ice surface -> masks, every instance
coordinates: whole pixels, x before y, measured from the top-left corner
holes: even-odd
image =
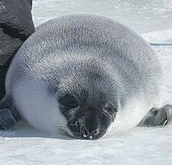
[[[114,19],[128,26],[139,33],[143,33],[147,32],[167,29],[171,29],[172,25],[172,0],[34,0],[34,6],[33,10],[34,18],[36,25],[38,25],[43,22],[51,18],[59,16],[71,14],[76,13],[85,13],[101,15],[109,17]]]
[[[161,128],[136,128],[130,131],[125,134],[106,138],[94,141],[75,140],[62,136],[58,138],[49,138],[34,130],[25,124],[21,123],[13,131],[0,131],[0,165],[70,165],[85,165],[89,164],[94,165],[172,165],[172,124],[167,127]],[[133,29],[143,36],[148,42],[155,42],[159,43],[172,41],[172,0],[148,0],[138,1],[134,0],[130,1],[126,0],[78,0],[35,0],[33,8],[33,17],[36,24],[37,25],[51,18],[58,16],[74,13],[89,13],[107,16],[125,24]],[[166,80],[168,95],[166,99],[167,103],[172,102],[172,46],[154,46],[153,48],[157,54],[162,64]]]

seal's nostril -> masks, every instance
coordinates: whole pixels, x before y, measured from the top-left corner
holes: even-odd
[[[81,133],[84,138],[87,138],[89,135],[89,131],[84,127],[83,129],[82,127]]]
[[[98,129],[94,130],[91,134],[92,137],[96,136],[98,134],[98,130],[96,130]]]

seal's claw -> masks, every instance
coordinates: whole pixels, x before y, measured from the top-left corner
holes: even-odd
[[[172,105],[166,104],[168,105],[166,105],[163,107],[161,107],[165,110],[166,116],[167,120],[166,118],[168,124],[169,123],[172,121]]]

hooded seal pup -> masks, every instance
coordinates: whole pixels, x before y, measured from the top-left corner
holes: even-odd
[[[96,139],[101,137],[110,130],[115,133],[127,130],[137,125],[142,120],[141,124],[156,125],[161,125],[167,122],[169,112],[171,112],[170,104],[160,108],[163,104],[163,77],[160,63],[152,49],[149,46],[140,36],[123,25],[105,17],[89,15],[70,15],[48,21],[36,29],[36,32],[27,39],[18,51],[13,60],[8,71],[6,79],[6,95],[1,104],[1,119],[4,114],[2,122],[8,129],[17,122],[20,116],[34,127],[40,130],[54,135],[58,134],[62,131],[76,138],[92,139]],[[146,118],[142,118],[146,115]]]

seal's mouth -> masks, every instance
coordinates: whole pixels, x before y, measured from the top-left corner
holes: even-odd
[[[82,129],[76,131],[76,130],[70,127],[70,130],[73,134],[73,136],[67,133],[66,134],[71,137],[77,139],[93,140],[99,139],[100,138],[106,133],[106,129],[102,128],[101,129],[97,129],[93,131],[90,133],[87,129],[83,128],[80,128]]]
[[[112,122],[111,117],[110,119],[108,115],[102,114],[101,116],[96,113],[92,112],[94,113],[89,114],[83,116],[78,119],[78,118],[73,119],[68,122],[68,126],[69,130],[73,133],[73,137],[78,139],[82,139],[93,140],[101,138],[106,132],[109,126]]]

